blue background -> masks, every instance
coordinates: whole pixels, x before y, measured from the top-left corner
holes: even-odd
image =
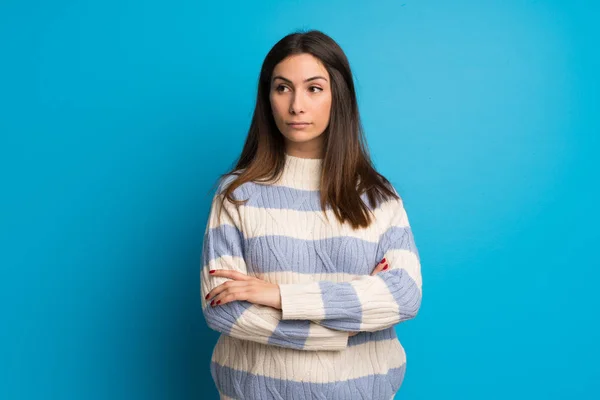
[[[600,105],[599,3],[591,1],[228,1],[2,1],[0,8],[0,164],[2,192],[0,199],[0,399],[217,399],[208,366],[217,334],[206,327],[200,310],[199,269],[202,238],[215,179],[229,168],[241,150],[252,112],[259,69],[265,55],[277,40],[296,29],[321,29],[338,41],[347,54],[356,77],[361,114],[376,167],[396,185],[403,196],[421,256],[424,300],[418,318],[396,327],[408,357],[407,375],[397,399],[593,399],[600,393],[599,299],[598,208]]]

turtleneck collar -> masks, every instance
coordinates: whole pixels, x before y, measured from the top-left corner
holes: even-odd
[[[277,184],[294,188],[308,190],[319,190],[320,184],[323,158],[305,158],[293,156],[285,153],[285,165],[280,179]]]

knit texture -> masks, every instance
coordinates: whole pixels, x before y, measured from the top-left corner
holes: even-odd
[[[238,208],[226,200],[219,220],[218,212],[224,189],[234,178],[229,176],[222,180],[213,199],[204,236],[200,282],[203,315],[209,327],[221,333],[212,354],[211,374],[222,399],[270,400],[305,399],[374,399],[389,400],[400,388],[405,374],[406,356],[393,325],[415,317],[420,307],[422,294],[420,259],[402,200],[392,199],[372,205],[364,194],[363,200],[375,214],[370,227],[354,230],[348,222],[340,225],[329,205],[325,213],[321,210],[319,189],[322,160],[301,158],[286,155],[284,172],[278,181],[263,183],[246,182],[234,191],[234,198],[249,201]],[[230,279],[209,275],[209,269],[233,270],[280,285],[282,310],[239,300],[213,307],[204,298],[208,292]],[[390,267],[374,276],[369,275],[384,256]],[[362,332],[349,338],[349,332]]]

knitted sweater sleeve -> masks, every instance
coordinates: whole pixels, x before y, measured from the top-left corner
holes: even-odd
[[[421,305],[422,287],[420,260],[410,225],[402,200],[398,199],[389,203],[391,219],[378,241],[376,260],[380,260],[385,257],[389,266],[388,270],[380,272],[374,276],[362,276],[350,282],[337,283],[325,280],[316,282],[293,284],[280,284],[283,320],[307,320],[318,323],[323,326],[343,331],[376,331],[388,328],[398,323],[415,317]]]
[[[208,271],[212,269],[234,270],[248,275],[244,255],[244,237],[238,208],[227,200],[224,201],[220,219],[218,213],[223,198],[221,191],[224,183],[221,183],[212,203],[203,241],[201,279],[201,296],[203,316],[211,329],[236,338],[272,345],[300,350],[314,351],[321,350],[340,350],[347,347],[349,333],[341,330],[331,329],[320,324],[306,320],[300,321],[282,321],[282,311],[274,308],[245,301],[234,301],[217,306],[212,306],[204,298],[211,290],[230,279],[210,275]]]

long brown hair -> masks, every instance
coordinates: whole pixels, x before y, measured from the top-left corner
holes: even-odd
[[[330,75],[332,95],[332,100],[329,124],[324,133],[323,165],[320,186],[320,199],[323,212],[329,202],[337,219],[342,223],[349,221],[353,228],[368,227],[372,220],[369,207],[362,201],[361,194],[365,193],[372,206],[381,200],[399,197],[389,181],[375,170],[371,161],[362,128],[351,70],[346,56],[338,44],[329,36],[318,30],[311,30],[306,32],[297,32],[287,35],[274,45],[265,58],[260,74],[255,108],[247,137],[241,154],[232,170],[222,175],[221,179],[229,175],[236,176],[222,192],[225,199],[239,206],[248,200],[235,200],[232,195],[235,189],[246,182],[266,182],[279,178],[285,164],[285,144],[283,136],[276,126],[271,109],[269,97],[273,70],[277,64],[290,55],[308,53],[320,60]]]

